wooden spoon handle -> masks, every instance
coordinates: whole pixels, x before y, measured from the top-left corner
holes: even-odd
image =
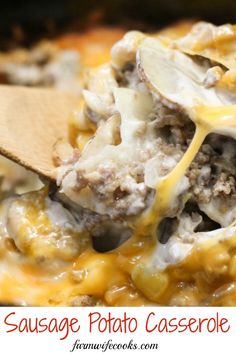
[[[25,167],[30,169],[50,179],[55,180],[52,156],[54,143],[61,138],[67,138],[68,134],[68,118],[70,114],[76,107],[78,103],[79,96],[74,93],[64,92],[51,89],[45,89],[18,87],[0,85],[0,153],[20,164]]]

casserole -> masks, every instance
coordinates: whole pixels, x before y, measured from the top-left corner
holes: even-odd
[[[234,69],[233,56],[235,36],[235,26],[227,25],[219,27],[206,23],[184,23],[150,35],[135,31],[128,33],[112,47],[110,63],[96,66],[107,60],[107,46],[96,43],[103,54],[96,63],[73,48],[68,49],[69,36],[52,43],[43,42],[31,50],[23,50],[1,55],[1,74],[6,83],[47,86],[75,90],[83,96],[76,113],[70,118],[71,134],[70,139],[71,145],[60,143],[55,147],[59,192],[55,193],[52,189],[24,171],[19,172],[19,178],[11,178],[11,169],[19,168],[3,160],[1,219],[1,301],[24,305],[106,305],[119,306],[134,305],[235,305],[235,245],[234,204],[235,196]],[[108,31],[108,38],[112,33],[117,40],[124,34],[119,28],[116,32]],[[78,45],[88,52],[81,36],[77,38]],[[100,29],[102,34],[104,39],[106,30]],[[87,38],[94,38],[90,31]],[[88,65],[95,68],[84,69]]]

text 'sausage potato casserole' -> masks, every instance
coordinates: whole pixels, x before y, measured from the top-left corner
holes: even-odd
[[[121,38],[122,31],[101,30],[104,38],[112,34],[112,40],[103,41],[100,47],[91,33],[85,49],[86,36],[77,38],[73,49],[64,38],[52,43],[45,42],[28,51],[24,49],[0,56],[0,73],[7,83],[35,86],[49,86],[78,92],[78,108],[70,118],[70,143],[58,142],[55,146],[55,159],[58,190],[42,183],[38,178],[6,160],[1,160],[0,255],[0,302],[23,305],[82,306],[90,305],[129,306],[151,305],[199,306],[236,306],[236,66],[236,27],[232,25],[215,26],[204,22],[193,24],[187,22],[151,35],[131,30],[112,46],[108,63],[107,52],[110,43]],[[93,48],[100,49],[97,63],[91,59]]]

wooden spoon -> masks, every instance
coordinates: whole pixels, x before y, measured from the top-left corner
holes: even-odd
[[[70,114],[77,106],[79,97],[74,93],[64,92],[51,89],[42,89],[0,85],[0,153],[23,166],[49,179],[55,180],[54,170],[55,168],[52,157],[55,143],[61,138],[67,138],[68,134],[68,118]]]

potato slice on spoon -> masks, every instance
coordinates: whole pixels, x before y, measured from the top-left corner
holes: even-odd
[[[210,67],[197,62],[194,58],[187,55],[176,49],[167,46],[158,39],[147,37],[141,44],[137,53],[138,72],[141,78],[153,93],[159,96],[163,103],[173,108],[185,111],[189,115],[190,119],[196,123],[205,126],[208,132],[216,132],[231,136],[236,137],[236,95],[218,86],[206,87],[204,83],[207,76],[207,73]]]
[[[179,194],[178,189],[182,182],[183,177],[199,150],[206,136],[211,132],[215,132],[236,138],[236,94],[233,95],[226,90],[216,85],[211,87],[205,86],[205,81],[208,71],[211,67],[204,62],[198,61],[193,58],[170,46],[158,39],[147,37],[140,45],[137,54],[137,65],[140,78],[145,82],[147,86],[154,96],[158,96],[162,103],[174,109],[184,111],[196,125],[196,131],[191,143],[181,160],[170,173],[160,179],[156,186],[156,196],[152,206],[143,216],[147,226],[151,224],[151,232],[155,238],[156,225],[166,216],[171,216],[173,206],[176,202]]]

